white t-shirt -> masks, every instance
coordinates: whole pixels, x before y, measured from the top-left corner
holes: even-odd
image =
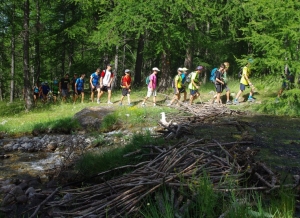
[[[101,75],[102,78],[103,76],[102,83],[103,81],[103,86],[108,86],[109,82],[111,77],[113,77],[113,73],[111,71],[105,70],[107,71],[103,71]]]

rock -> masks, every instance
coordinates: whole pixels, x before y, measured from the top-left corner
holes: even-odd
[[[26,203],[28,199],[26,195],[22,195],[17,197],[16,196],[16,201],[19,203]]]
[[[55,151],[57,147],[57,143],[53,141],[51,141],[47,146],[47,150],[50,151]]]
[[[24,182],[20,183],[18,186],[23,190],[27,189],[28,188],[28,184],[25,180]]]
[[[31,197],[35,196],[36,191],[35,190],[33,187],[29,187],[26,191],[25,194],[28,198],[33,198]]]
[[[11,203],[15,200],[20,196],[24,195],[24,193],[20,187],[18,186],[17,186],[12,189],[11,190],[4,198],[2,202],[2,206],[5,206]]]
[[[17,186],[14,184],[7,184],[9,185],[5,185],[0,188],[0,193],[7,193],[11,191],[12,189],[13,188]]]
[[[24,144],[21,144],[21,148],[22,146],[25,150],[29,150],[31,147],[32,149],[33,143],[29,142],[25,142]]]

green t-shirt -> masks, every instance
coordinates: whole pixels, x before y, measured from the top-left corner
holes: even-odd
[[[195,80],[193,81],[197,84],[199,84],[199,74],[197,72],[193,72],[191,77],[191,81],[188,87],[189,89],[193,90],[197,90],[197,88],[193,85],[192,81]]]

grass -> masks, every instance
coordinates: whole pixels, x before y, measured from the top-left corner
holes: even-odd
[[[152,137],[148,131],[148,133],[138,134],[133,135],[130,143],[123,147],[114,148],[109,150],[105,152],[97,152],[93,151],[83,154],[75,164],[75,168],[81,175],[85,177],[89,177],[103,171],[109,170],[118,167],[130,164],[135,164],[143,161],[143,155],[142,157],[143,152],[140,153],[140,155],[135,155],[134,158],[128,157],[123,157],[123,155],[133,152],[139,149],[146,150],[142,148],[142,146],[151,144],[152,145],[159,145],[164,141],[161,139],[156,139]],[[124,173],[124,170],[119,173]]]
[[[216,217],[245,218],[268,217],[277,218],[293,218],[295,206],[295,197],[292,190],[284,188],[274,191],[268,195],[257,192],[237,192],[233,191],[227,192],[216,192],[208,177],[204,174],[202,177],[194,178],[194,180],[188,182],[188,190],[183,191],[181,197],[187,195],[193,195],[193,200],[189,202],[184,198],[180,203],[180,197],[175,194],[173,190],[166,186],[162,187],[152,195],[147,196],[143,204],[140,214],[146,218],[166,218],[181,217],[186,218],[203,217],[212,218]]]

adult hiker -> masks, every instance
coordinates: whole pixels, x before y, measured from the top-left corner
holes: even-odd
[[[254,87],[249,78],[250,74],[251,74],[250,67],[251,63],[253,63],[253,61],[252,59],[248,59],[246,66],[243,67],[242,74],[240,81],[240,89],[235,98],[233,103],[236,105],[239,104],[238,98],[242,93],[245,90],[246,86],[250,87],[250,91],[248,99],[249,102],[254,102],[255,100],[253,98],[254,91]]]
[[[130,98],[131,86],[131,81],[130,70],[128,69],[126,69],[124,73],[126,74],[123,77],[122,75],[121,82],[122,94],[121,99],[119,105],[122,105],[123,100],[126,95],[128,100],[128,105],[131,106]]]
[[[91,101],[94,102],[94,94],[97,90],[97,102],[99,105],[100,101],[100,86],[99,81],[101,69],[99,68],[97,68],[95,72],[92,75],[91,73],[90,79],[91,95]]]
[[[157,67],[153,67],[155,68],[152,68],[152,72],[150,76],[149,77],[149,81],[147,94],[142,103],[142,106],[145,106],[145,103],[148,98],[152,96],[153,96],[153,106],[156,106],[156,100],[157,90],[156,92],[157,84],[157,78],[156,74],[160,71]]]
[[[82,75],[78,78],[77,79],[75,83],[75,94],[74,103],[76,102],[80,94],[81,96],[81,103],[83,103],[84,99],[84,82],[85,74],[80,74]]]
[[[100,89],[99,102],[100,100],[102,95],[106,92],[108,93],[108,99],[107,104],[114,104],[111,102],[112,88],[112,84],[114,76],[113,72],[111,71],[112,67],[111,63],[106,66],[106,70],[103,70],[100,75]]]
[[[183,74],[183,70],[182,68],[178,68],[177,73],[177,74],[174,78],[174,95],[172,99],[168,105],[166,106],[170,106],[176,101],[178,102],[179,101],[181,96],[180,97],[181,93],[187,92],[185,91],[185,87],[183,87],[182,83],[182,79],[181,74]]]
[[[201,84],[199,76],[200,76],[200,74],[204,69],[204,67],[202,66],[198,66],[196,69],[196,71],[192,73],[191,77],[191,81],[188,86],[188,87],[190,91],[190,105],[192,105],[193,101],[199,97],[200,96],[199,89]]]
[[[220,100],[220,96],[222,92],[225,85],[225,82],[223,76],[225,69],[225,65],[222,63],[219,68],[220,69],[216,70],[215,82],[215,86],[217,94],[216,97],[216,101],[214,102],[219,103],[221,102]]]
[[[60,80],[59,87],[60,92],[62,97],[62,100],[64,103],[69,96],[70,82],[69,78],[69,74],[65,74],[65,76]]]

